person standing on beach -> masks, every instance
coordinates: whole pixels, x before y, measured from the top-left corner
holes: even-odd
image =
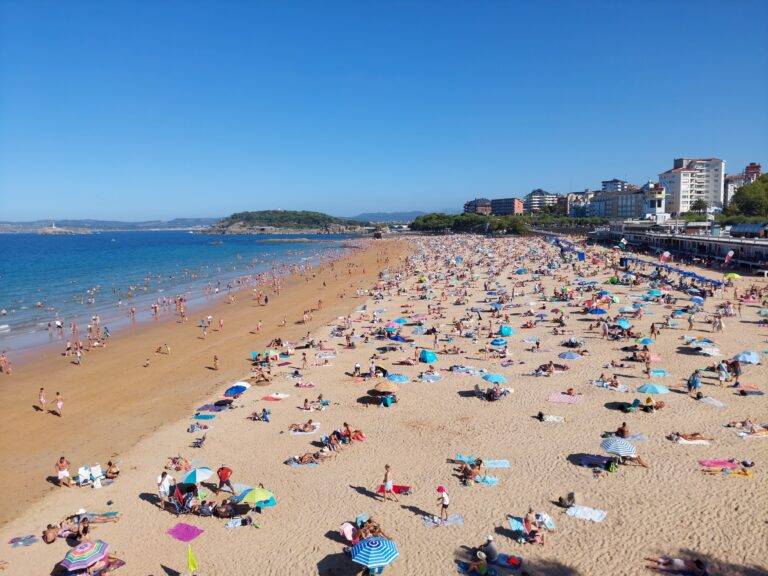
[[[395,502],[400,502],[394,492],[393,482],[391,478],[391,469],[389,464],[385,464],[385,472],[383,481],[384,489],[383,499],[386,501],[390,499],[390,495]]]
[[[213,368],[214,370],[218,370],[219,368],[219,360],[217,355],[214,355],[213,360]]]
[[[220,493],[225,486],[227,487],[232,494],[236,494],[231,483],[232,469],[226,466],[222,465],[217,471],[217,475],[219,479],[219,483],[216,492]]]
[[[69,471],[70,462],[62,455],[58,460],[55,465],[55,469],[57,477],[58,484],[60,487],[63,486],[71,487],[71,479]]]
[[[40,411],[44,413],[45,411],[46,398],[45,391],[43,387],[41,387],[39,393],[39,397]]]
[[[62,417],[63,402],[63,398],[59,392],[57,392],[56,395],[55,400],[56,412],[59,417]]]
[[[444,486],[440,485],[436,488],[439,495],[437,500],[439,504],[440,508],[439,513],[439,520],[441,524],[447,521],[448,517],[449,496]]]

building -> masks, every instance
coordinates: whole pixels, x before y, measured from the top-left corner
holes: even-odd
[[[724,190],[723,205],[726,206],[731,202],[733,197],[737,190],[745,184],[745,179],[744,174],[728,174],[724,180]]]
[[[752,162],[745,167],[744,173],[744,177],[745,183],[752,183],[760,177],[762,173],[761,164]]]
[[[472,213],[486,215],[490,215],[492,211],[491,201],[485,198],[476,198],[476,199],[469,201],[464,204],[464,213]]]
[[[625,181],[617,179],[602,181],[602,192],[613,193],[620,193],[625,192],[632,186]]]
[[[526,212],[537,212],[548,206],[556,205],[558,201],[558,195],[556,194],[547,192],[541,189],[536,189],[528,193],[524,198],[524,207]]]
[[[622,181],[605,181],[603,185],[603,190],[594,194],[587,208],[587,216],[606,218],[613,220],[620,220],[650,218],[657,220],[666,218],[664,193],[664,189],[660,184],[649,182],[641,188]]]
[[[689,212],[696,201],[701,200],[707,203],[708,208],[717,210],[722,209],[723,204],[725,169],[725,162],[717,158],[688,159],[684,158],[674,159],[673,168],[659,175],[659,181],[666,191],[666,205],[669,212],[675,214]]]
[[[571,217],[586,217],[588,207],[595,193],[587,189],[581,192],[572,192],[565,195],[566,203],[566,214]]]
[[[519,198],[503,198],[499,199],[491,199],[491,213],[494,215],[503,215],[522,214],[524,211],[524,202]]]

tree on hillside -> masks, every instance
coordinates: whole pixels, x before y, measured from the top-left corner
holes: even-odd
[[[763,174],[757,180],[738,189],[730,203],[728,210],[728,215],[736,215],[768,217],[768,174]]]

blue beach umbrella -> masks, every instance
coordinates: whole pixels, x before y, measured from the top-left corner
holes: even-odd
[[[579,354],[575,352],[570,351],[566,351],[559,354],[559,358],[564,359],[573,360],[582,358],[583,357]]]
[[[491,340],[491,345],[496,346],[503,346],[507,344],[507,340],[503,338],[493,338],[495,339]]]
[[[213,471],[207,467],[198,467],[189,471],[182,481],[182,483],[197,484],[204,481],[209,479],[213,475]]]
[[[483,380],[491,383],[500,384],[506,384],[507,382],[506,378],[502,374],[490,373],[483,376]]]
[[[247,390],[247,387],[240,385],[234,385],[229,388],[224,392],[224,396],[228,397],[232,397],[237,396],[243,393]]]
[[[515,274],[520,275],[526,274],[527,273],[527,269],[523,268],[519,268],[515,270]]]
[[[597,292],[597,296],[601,297],[604,296],[610,296],[612,295],[611,291],[605,290],[600,290],[602,291]]]
[[[499,310],[503,308],[503,305],[497,302],[494,302],[490,304],[490,307],[495,310]]]
[[[387,379],[393,382],[400,383],[404,383],[408,382],[408,377],[402,374],[388,374]]]
[[[407,321],[406,319],[401,317],[394,320],[394,322],[398,324],[403,325],[407,323]]]
[[[647,292],[648,296],[655,297],[659,297],[663,295],[662,291],[658,289],[652,289]]]
[[[698,296],[695,296],[691,298],[691,302],[698,305],[702,305],[704,304],[704,300],[703,298]]]
[[[626,319],[620,319],[617,321],[617,325],[621,328],[625,330],[629,329],[631,327],[631,323]]]
[[[595,315],[603,315],[607,314],[607,310],[600,308],[591,308],[590,310],[589,308],[589,313]]]
[[[735,359],[741,362],[751,364],[759,364],[760,360],[758,352],[749,351],[745,351],[736,355]]]
[[[636,343],[645,346],[649,346],[653,344],[654,340],[648,337],[643,337],[636,340]]]
[[[659,384],[646,383],[638,388],[637,392],[645,394],[667,394],[671,391],[667,387]]]
[[[613,436],[603,440],[600,445],[601,449],[610,454],[622,457],[630,457],[636,454],[636,447],[623,438]]]
[[[352,561],[368,568],[379,568],[387,566],[397,558],[399,554],[396,544],[392,541],[382,537],[371,537],[361,541],[351,549],[350,554]]]
[[[499,330],[499,335],[502,336],[506,337],[511,336],[514,334],[514,330],[511,326],[507,325],[502,325]]]

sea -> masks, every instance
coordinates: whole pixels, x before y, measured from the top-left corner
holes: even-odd
[[[354,238],[343,235],[211,235],[180,231],[135,231],[131,232],[96,232],[88,234],[0,234],[0,348],[9,352],[25,350],[68,337],[70,321],[84,327],[95,314],[113,332],[131,323],[130,309],[135,306],[137,322],[151,319],[151,305],[161,299],[185,295],[190,309],[213,300],[217,286],[221,295],[239,279],[255,276],[260,273],[286,273],[290,265],[309,265],[340,256],[353,246]],[[64,336],[49,328],[58,318],[64,326]]]

